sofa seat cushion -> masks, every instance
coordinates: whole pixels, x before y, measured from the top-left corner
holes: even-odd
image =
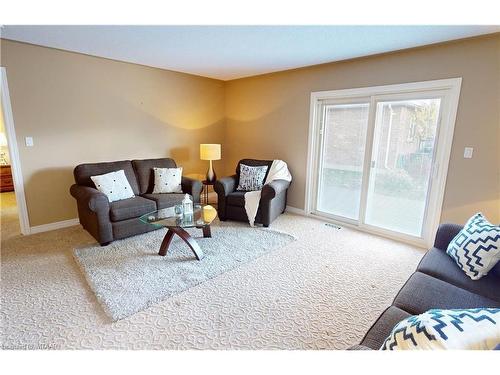
[[[133,218],[136,218],[140,216],[156,210],[156,205],[155,201],[141,197],[137,196],[132,198],[123,200],[117,201],[110,203],[110,217],[111,221],[115,222]]]
[[[244,197],[246,192],[244,191],[236,191],[231,193],[226,197],[226,201],[228,205],[240,207],[244,207],[245,205],[245,199]]]
[[[485,297],[471,292],[444,281],[421,272],[415,272],[407,281],[394,300],[393,305],[413,315],[420,314],[431,309],[457,309],[480,308],[486,307],[495,308],[500,307],[500,302]]]
[[[143,194],[142,197],[146,198],[155,202],[156,203],[157,209],[161,209],[173,206],[181,203],[185,195],[186,194],[172,193],[160,193],[158,194]]]
[[[376,350],[380,349],[380,348],[386,339],[391,334],[392,330],[396,324],[410,316],[411,314],[395,306],[391,306],[385,310],[375,322],[366,334],[361,343],[364,346]]]
[[[500,302],[500,275],[492,271],[487,275],[478,280],[472,280],[458,267],[453,259],[442,250],[436,248],[432,248],[425,255],[416,270],[452,284],[456,286],[469,291],[494,300]]]

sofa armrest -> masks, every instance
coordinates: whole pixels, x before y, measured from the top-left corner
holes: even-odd
[[[287,190],[290,185],[290,182],[285,180],[275,180],[263,186],[262,192],[261,199],[266,200],[270,200],[274,198],[274,197]]]
[[[448,246],[451,241],[460,231],[463,227],[462,225],[447,223],[443,223],[445,224],[440,224],[435,237],[434,247],[446,251]]]
[[[183,176],[182,177],[181,184],[182,188],[182,192],[190,194],[193,198],[193,202],[197,203],[200,202],[200,197],[203,187],[202,183],[198,180]]]
[[[103,193],[94,188],[89,187],[75,184],[71,186],[70,191],[71,195],[78,201],[85,204],[92,211],[97,213],[102,211],[109,212],[109,201],[107,196]]]
[[[218,195],[226,197],[229,193],[234,192],[237,187],[237,175],[233,175],[231,176],[224,177],[222,178],[217,180],[214,186],[214,189]]]
[[[349,350],[374,350],[370,348],[363,345],[357,344],[359,345],[354,345],[346,349]]]

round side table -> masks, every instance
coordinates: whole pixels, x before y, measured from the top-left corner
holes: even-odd
[[[215,181],[211,182],[212,181],[202,180],[203,187],[203,191],[202,191],[204,199],[204,204],[209,204],[208,197],[209,190],[209,186],[213,186],[215,185]]]

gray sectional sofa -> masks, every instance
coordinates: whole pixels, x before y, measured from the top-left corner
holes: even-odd
[[[424,256],[418,266],[416,271],[407,281],[395,298],[391,306],[386,309],[375,322],[366,334],[360,344],[350,348],[356,350],[379,349],[394,327],[398,322],[412,315],[420,314],[430,309],[454,309],[487,307],[500,308],[500,262],[487,275],[479,280],[473,281],[460,269],[452,258],[446,254],[447,246],[463,227],[455,224],[441,224],[436,235],[434,246]]]
[[[154,226],[140,222],[138,217],[153,211],[177,204],[181,202],[185,193],[190,194],[194,202],[199,202],[202,188],[202,182],[182,176],[182,193],[160,194],[152,194],[154,183],[154,177],[153,168],[176,168],[175,160],[168,158],[159,159],[129,160],[111,162],[80,164],[74,170],[75,184],[71,186],[70,193],[76,199],[77,203],[80,224],[102,245],[106,245],[115,240],[154,230]],[[110,203],[106,195],[97,190],[90,177],[123,169],[136,197]]]

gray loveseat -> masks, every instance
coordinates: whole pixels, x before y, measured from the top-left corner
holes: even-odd
[[[500,262],[495,266],[488,274],[479,280],[473,281],[459,268],[455,262],[446,252],[449,243],[463,227],[455,224],[442,224],[438,229],[434,245],[425,255],[420,262],[415,273],[410,277],[395,298],[391,306],[386,309],[375,322],[366,334],[360,344],[350,348],[359,350],[370,349],[379,349],[394,327],[398,322],[412,315],[420,314],[430,309],[453,309],[486,307],[493,308],[500,308]]]
[[[102,245],[106,245],[115,240],[154,230],[154,226],[140,222],[138,217],[147,213],[173,205],[181,202],[185,193],[191,194],[193,202],[199,202],[202,188],[202,182],[182,176],[182,193],[158,194],[152,194],[154,186],[154,177],[153,168],[176,168],[175,160],[168,158],[159,159],[153,159],[82,164],[77,166],[74,170],[75,184],[71,186],[70,193],[76,199],[77,203],[80,224]],[[97,190],[90,177],[123,169],[136,197],[110,203],[106,195]]]
[[[242,159],[238,162],[235,175],[224,177],[216,181],[214,188],[218,196],[218,217],[223,221],[229,219],[241,221],[248,221],[245,206],[245,192],[236,190],[239,184],[240,164],[252,166],[268,166],[268,170],[264,179],[266,178],[273,161],[269,160]],[[290,182],[283,180],[275,180],[268,184],[264,185],[258,210],[255,219],[255,223],[259,223],[266,227],[280,215],[286,209],[287,192]]]

